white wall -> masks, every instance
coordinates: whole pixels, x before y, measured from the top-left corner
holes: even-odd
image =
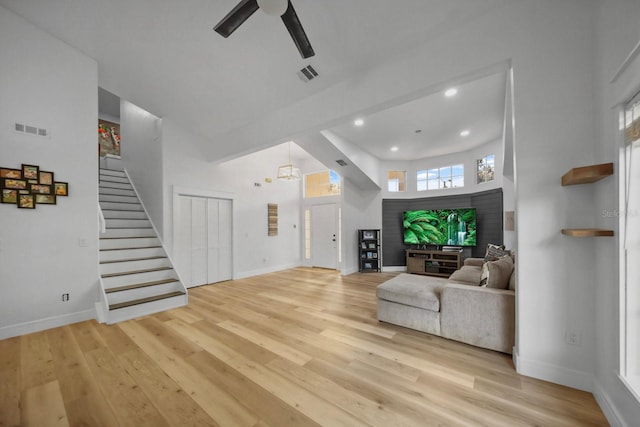
[[[496,140],[466,151],[447,155],[408,161],[387,161],[381,162],[381,167],[378,171],[378,179],[381,184],[383,198],[411,198],[434,197],[461,194],[469,194],[498,188],[502,187],[503,180],[502,175],[502,140]],[[417,182],[416,175],[418,171],[454,165],[464,163],[464,187],[437,190],[417,191]],[[489,154],[495,154],[495,180],[477,184],[476,179],[476,161]],[[407,192],[388,192],[387,172],[391,170],[403,170],[407,172]]]
[[[636,44],[640,42],[640,3],[636,0],[605,0],[598,3],[596,47],[597,51],[596,97],[598,131],[593,140],[597,163],[614,161],[614,176],[594,185],[595,200],[594,209],[598,215],[596,226],[616,230],[616,237],[611,239],[599,239],[593,242],[597,262],[596,311],[596,325],[597,354],[595,396],[612,424],[632,426],[640,419],[640,406],[618,376],[620,355],[619,324],[618,309],[619,305],[618,246],[619,242],[618,215],[601,214],[619,212],[617,184],[621,170],[617,155],[618,122],[615,106],[631,98],[633,94],[640,90],[640,57],[636,56],[635,60],[615,82],[613,77]]]
[[[12,336],[95,317],[94,303],[98,294],[97,133],[97,65],[93,60],[36,28],[4,8],[0,6],[0,167],[19,168],[22,163],[39,165],[43,170],[55,172],[55,180],[69,182],[69,197],[58,197],[57,205],[40,205],[34,210],[19,209],[14,205],[0,203],[0,339]],[[50,137],[29,136],[12,132],[15,121],[49,129]],[[69,302],[61,302],[62,293],[70,293]]]
[[[560,235],[561,228],[572,226],[591,226],[597,221],[593,212],[594,193],[589,189],[560,187],[560,178],[569,168],[594,162],[594,41],[595,3],[581,0],[510,2],[456,30],[422,45],[413,52],[361,75],[356,86],[342,83],[270,115],[227,136],[242,145],[251,140],[277,140],[303,128],[314,129],[351,117],[375,105],[401,100],[408,95],[505,61],[510,61],[514,71],[516,174],[519,290],[518,295],[518,337],[515,356],[520,373],[584,389],[592,389],[596,353],[595,330],[596,326],[595,309],[596,266],[593,262],[595,255],[594,244]],[[574,328],[582,337],[581,347],[566,344],[565,332]]]
[[[163,171],[164,241],[169,252],[173,253],[173,186],[223,193],[233,197],[234,221],[234,279],[301,265],[301,236],[303,224],[300,217],[301,181],[289,182],[276,180],[277,167],[288,160],[288,148],[286,144],[271,148],[220,164],[214,164],[205,160],[198,147],[211,143],[188,131],[169,119],[162,120]],[[279,231],[278,236],[267,236],[267,203],[278,203]],[[272,178],[272,183],[266,183],[264,178]],[[253,183],[261,183],[257,188]]]
[[[121,100],[121,156],[125,167],[149,215],[161,238],[163,237],[163,203],[162,199],[163,177],[163,163],[161,133],[161,120],[152,114],[129,102]]]

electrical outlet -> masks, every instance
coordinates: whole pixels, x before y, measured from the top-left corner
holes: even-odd
[[[571,330],[567,330],[566,335],[566,343],[570,345],[579,346],[581,345],[581,333],[578,331]]]
[[[62,294],[62,301],[65,302],[69,301],[69,293],[66,293]]]

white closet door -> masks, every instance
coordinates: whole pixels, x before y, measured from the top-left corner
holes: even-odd
[[[208,249],[207,234],[208,230],[207,207],[207,200],[202,198],[192,198],[191,233],[191,271],[192,277],[191,286],[196,286],[209,283],[208,278]]]
[[[232,249],[232,201],[227,199],[219,199],[218,208],[218,270],[217,281],[231,280],[233,268],[232,267],[233,262]]]
[[[176,225],[175,258],[176,266],[184,282],[185,286],[190,287],[223,281],[232,279],[233,266],[232,243],[232,201],[227,199],[220,199],[200,197],[179,196],[179,215]]]
[[[177,231],[174,246],[175,262],[175,266],[181,277],[186,287],[192,287],[191,260],[191,236],[192,198],[181,196],[179,198],[179,217],[174,225]]]

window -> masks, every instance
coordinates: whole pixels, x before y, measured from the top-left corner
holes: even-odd
[[[627,104],[621,119],[624,135],[624,143],[621,150],[620,167],[620,187],[621,191],[619,212],[620,242],[620,267],[621,293],[623,297],[621,301],[622,320],[621,329],[622,333],[621,372],[628,385],[634,390],[636,394],[640,393],[640,266],[637,261],[640,256],[640,193],[637,188],[640,183],[640,92]]]
[[[336,172],[332,170],[331,170],[305,175],[305,197],[310,198],[341,195],[340,177]]]
[[[388,192],[406,192],[406,171],[388,171]]]
[[[490,181],[494,180],[495,164],[495,158],[494,154],[489,154],[481,159],[477,160],[477,183],[481,183]]]
[[[416,176],[417,180],[417,190],[420,191],[464,187],[464,167],[463,163],[458,165],[447,166],[431,169],[418,171]]]

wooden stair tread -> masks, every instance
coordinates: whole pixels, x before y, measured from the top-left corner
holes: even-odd
[[[137,289],[152,286],[178,282],[178,279],[174,278],[175,279],[169,279],[154,281],[135,284],[105,289],[105,293],[109,294],[110,293],[119,292],[133,289]]]
[[[167,293],[150,297],[133,300],[120,303],[114,304],[109,305],[109,310],[115,310],[123,308],[146,303],[174,297],[183,295],[186,293],[179,291],[175,291],[173,292]]]
[[[168,257],[166,256],[155,256],[153,257],[145,257],[137,258],[123,259],[117,260],[101,261],[100,264],[108,264],[124,262],[130,262],[141,261],[157,259],[165,259]]]
[[[174,269],[171,267],[165,266],[167,267],[160,267],[148,269],[130,271],[124,272],[114,273],[110,273],[101,275],[102,278],[106,278],[122,276],[129,275],[145,273],[152,272],[170,270]]]
[[[100,249],[100,251],[106,251],[125,250],[130,250],[145,249],[149,249],[162,248],[162,246],[158,246],[160,245],[156,246],[152,246],[134,247],[114,248],[108,249]]]
[[[156,236],[154,235],[149,235],[147,236],[141,236],[121,237],[100,237],[100,240],[105,240],[124,239],[143,239],[156,238]]]

